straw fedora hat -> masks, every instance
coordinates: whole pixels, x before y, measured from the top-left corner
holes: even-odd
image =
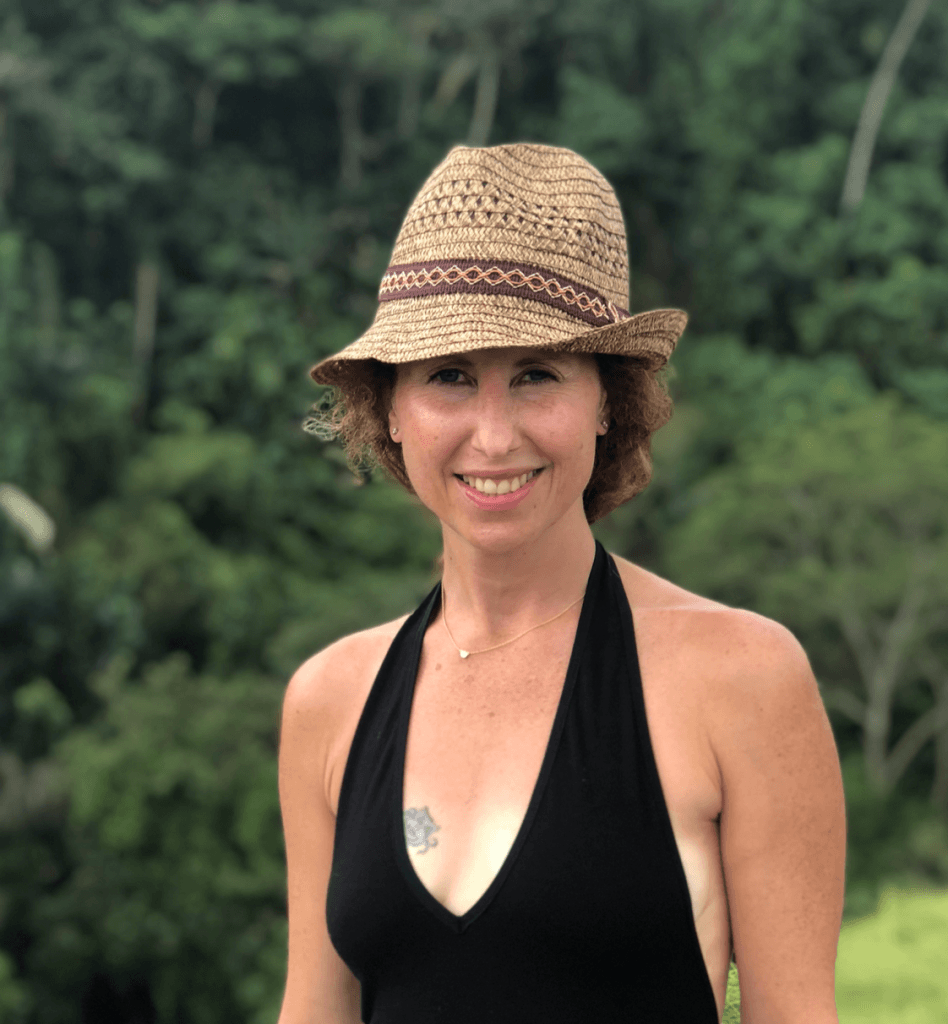
[[[372,324],[358,339],[309,370],[317,384],[340,384],[362,360],[397,364],[491,347],[527,346],[571,352],[598,353],[640,357],[656,369],[666,363],[687,323],[687,313],[673,308],[630,314],[627,242],[621,210],[613,188],[589,162],[569,149],[524,142],[483,148],[455,146],[428,177],[407,212],[379,290],[379,306]]]

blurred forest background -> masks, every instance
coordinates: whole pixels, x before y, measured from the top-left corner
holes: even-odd
[[[285,972],[285,877],[276,778],[279,706],[287,679],[302,661],[338,636],[409,612],[433,584],[440,536],[433,518],[382,477],[348,469],[339,449],[302,432],[301,421],[319,395],[306,370],[367,327],[397,230],[416,189],[452,145],[533,141],[576,148],[618,189],[630,237],[632,311],[675,305],[691,313],[669,377],[677,413],[655,439],[655,479],[644,494],[594,527],[605,546],[697,592],[777,618],[803,641],[821,685],[843,761],[849,808],[846,921],[873,913],[885,885],[948,888],[948,6],[920,0],[524,0],[241,0],[0,0],[0,1021],[11,1024],[275,1024]]]

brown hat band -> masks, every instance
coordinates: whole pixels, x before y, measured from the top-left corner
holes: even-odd
[[[582,321],[597,326],[618,322],[630,318],[631,314],[589,287],[578,284],[546,268],[505,261],[484,261],[459,259],[395,265],[389,267],[382,279],[379,294],[379,302],[434,295],[483,292],[509,295],[541,302],[559,309]]]

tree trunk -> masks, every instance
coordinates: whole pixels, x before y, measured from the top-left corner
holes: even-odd
[[[133,357],[138,384],[138,393],[133,412],[133,417],[136,422],[140,422],[147,400],[149,378],[155,338],[159,284],[159,270],[154,262],[147,258],[139,263],[136,274],[133,349]]]
[[[468,51],[464,51],[453,58],[447,65],[442,72],[432,100],[432,104],[436,110],[442,110],[449,106],[457,97],[460,91],[469,80],[472,75],[476,73],[479,66],[477,58]]]
[[[37,317],[39,341],[41,348],[52,351],[60,325],[61,313],[61,303],[57,262],[53,250],[42,242],[35,242],[33,249],[33,257],[37,296]]]
[[[948,818],[948,682],[941,686],[939,705],[944,713],[945,723],[935,737],[935,766],[933,782],[930,797],[931,804],[940,811],[944,817]]]
[[[362,156],[361,101],[362,85],[357,74],[351,69],[344,73],[337,97],[340,132],[340,166],[339,170],[340,186],[343,190],[352,191],[358,188],[362,179]]]
[[[14,182],[14,162],[11,144],[9,138],[10,133],[9,128],[8,106],[4,99],[0,96],[0,210],[8,192],[12,189]]]
[[[894,696],[909,660],[912,640],[917,636],[927,589],[927,576],[932,564],[930,557],[918,550],[895,615],[874,634],[866,622],[850,608],[843,609],[838,616],[838,623],[854,655],[866,693],[865,713],[863,719],[863,750],[866,776],[872,788],[881,795],[889,793],[908,764],[903,765],[904,754],[916,741],[918,732],[902,748],[903,754],[891,761],[889,744]],[[848,711],[854,710],[853,703],[848,702]]]
[[[923,659],[923,667],[928,676],[929,683],[935,696],[935,707],[940,710],[945,720],[934,736],[935,760],[933,782],[929,801],[948,819],[948,670],[932,651],[928,651]]]
[[[885,106],[902,62],[932,0],[909,0],[886,46],[875,72],[866,96],[850,151],[849,160],[840,201],[840,213],[844,215],[854,212],[863,198],[873,151]]]
[[[401,93],[396,128],[397,138],[402,141],[407,141],[413,138],[418,128],[421,104],[421,79],[420,74],[414,71],[405,72],[401,85]]]
[[[212,80],[203,82],[198,90],[195,99],[195,106],[194,119],[192,127],[192,142],[195,148],[205,148],[212,140],[215,113],[220,91],[220,84]]]
[[[492,48],[485,51],[478,76],[474,107],[469,128],[467,145],[481,147],[486,145],[493,125],[499,89],[500,75],[500,59],[496,51]]]

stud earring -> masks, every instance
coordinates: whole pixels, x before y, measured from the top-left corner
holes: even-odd
[[[398,429],[397,427],[393,427],[391,430],[393,436],[398,433]]]

